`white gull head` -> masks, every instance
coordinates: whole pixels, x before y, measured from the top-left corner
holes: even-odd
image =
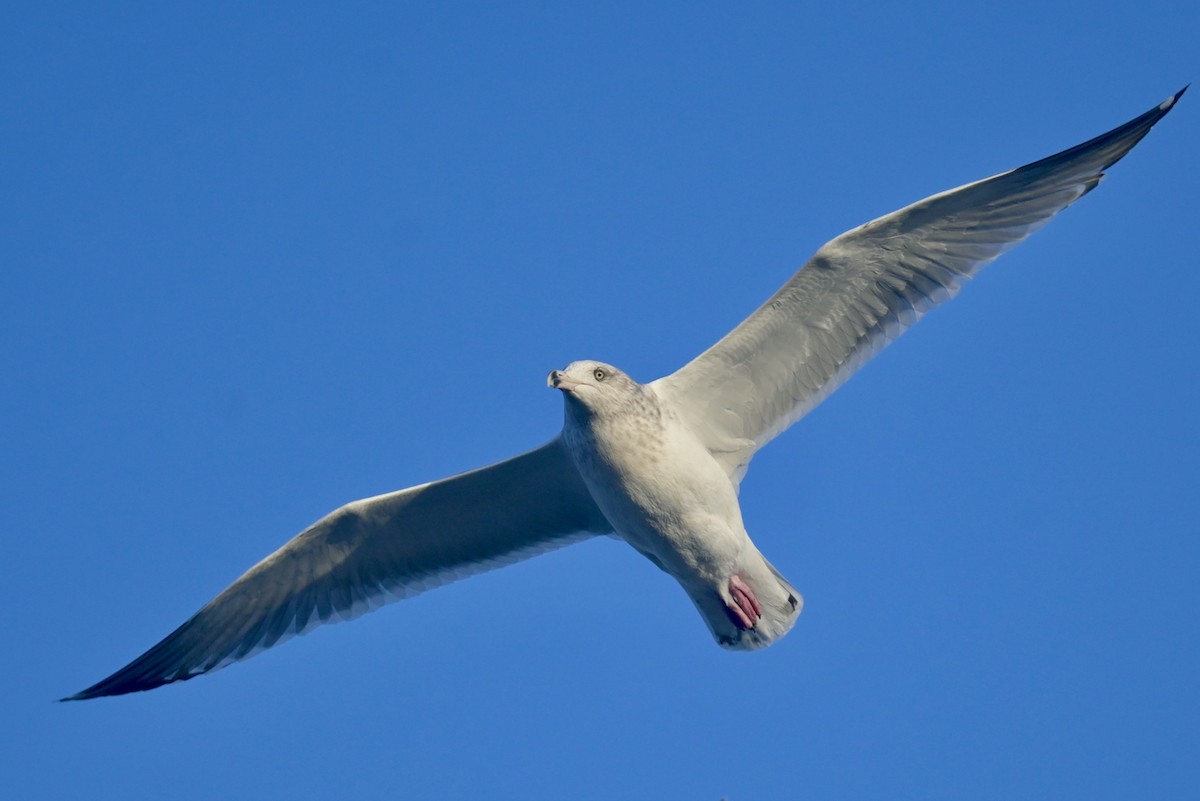
[[[606,415],[620,413],[644,396],[645,388],[622,371],[612,365],[593,360],[574,361],[562,370],[552,370],[547,377],[547,386],[563,392],[569,410],[575,407],[577,413]]]

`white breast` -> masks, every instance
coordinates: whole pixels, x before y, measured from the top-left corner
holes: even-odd
[[[749,542],[743,526],[736,495],[726,473],[697,438],[670,409],[663,408],[655,395],[649,394],[646,402],[610,415],[596,414],[584,419],[567,420],[563,439],[591,494],[619,535],[683,583],[725,580]]]

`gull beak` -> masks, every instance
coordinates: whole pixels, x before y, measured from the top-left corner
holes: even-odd
[[[573,392],[576,387],[580,386],[580,382],[569,379],[563,371],[553,370],[548,374],[547,381],[547,386],[565,392]]]

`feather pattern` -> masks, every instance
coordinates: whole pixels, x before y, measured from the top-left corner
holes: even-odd
[[[567,458],[558,437],[538,449],[497,464],[440,481],[353,502],[324,517],[256,565],[150,650],[107,678],[64,701],[140,691],[203,674],[248,657],[323,624],[348,620],[388,603],[479,572],[505,565],[611,529]]]
[[[724,338],[675,373],[654,383],[659,393],[678,408],[737,486],[755,452],[814,408],[869,359],[937,305],[953,297],[977,271],[1049,222],[1055,215],[1098,185],[1106,169],[1124,156],[1179,99],[1181,91],[1158,106],[1110,132],[1040,161],[932,196],[846,232],[824,245],[779,291]]]

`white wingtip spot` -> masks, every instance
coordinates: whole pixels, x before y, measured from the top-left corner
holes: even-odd
[[[1191,86],[1189,84],[1164,101],[1159,107],[1160,111],[1165,112],[1173,107],[1187,90]]]

